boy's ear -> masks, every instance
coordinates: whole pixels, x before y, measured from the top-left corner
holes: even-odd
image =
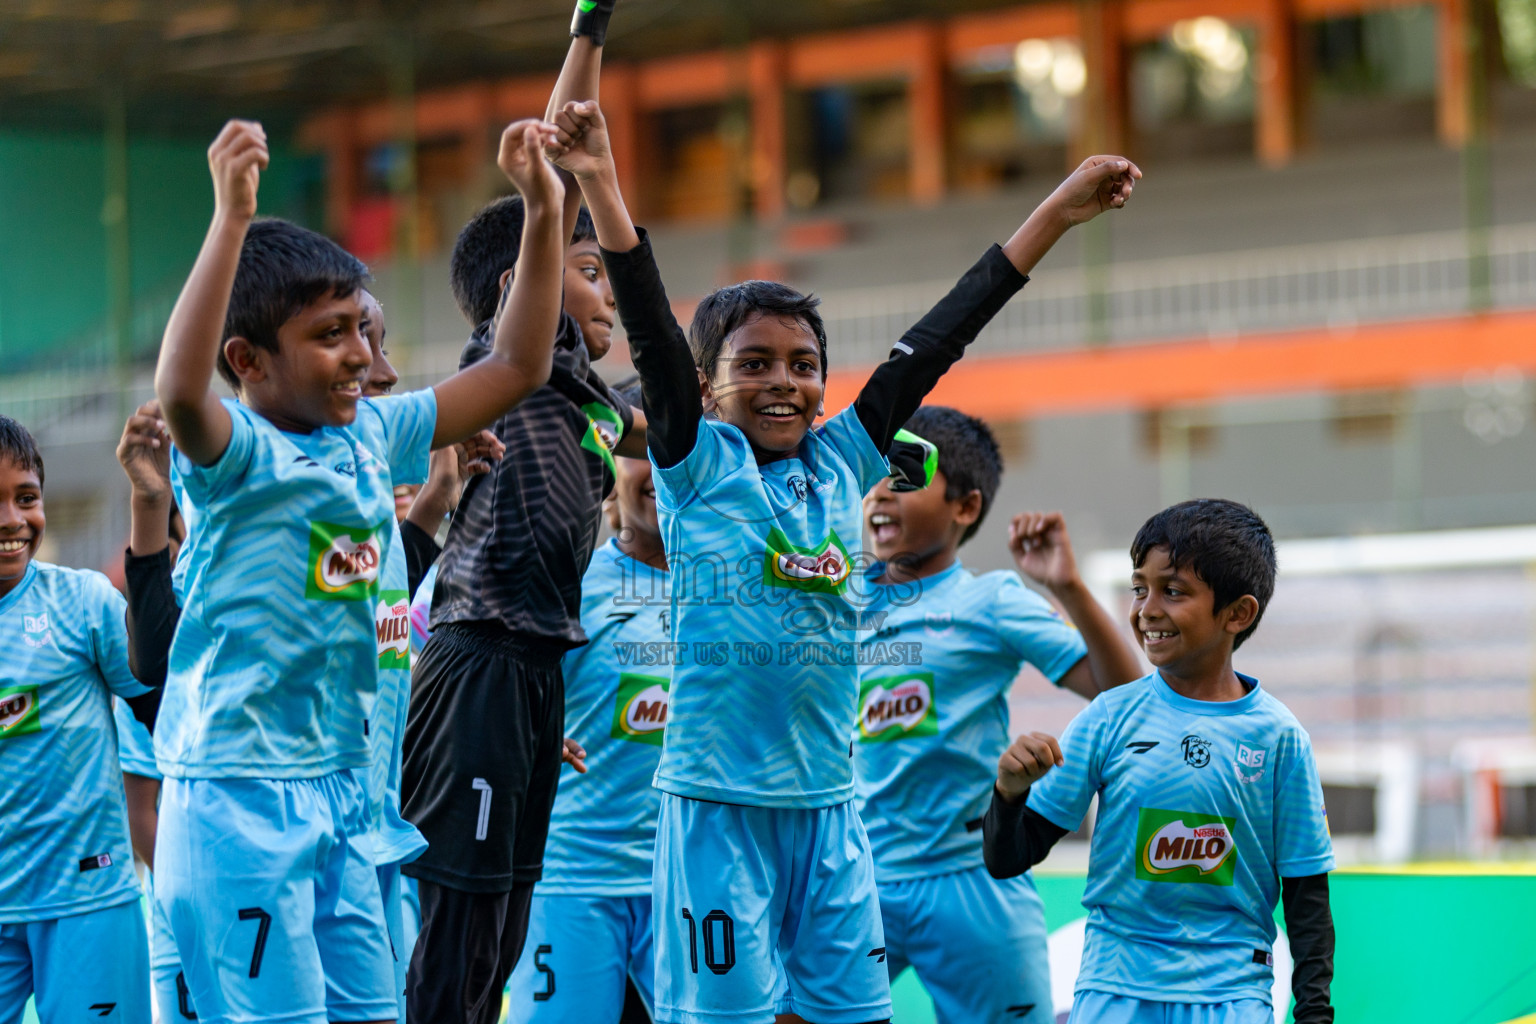
[[[507,286],[508,282],[513,276],[515,268],[508,268],[499,276],[498,283],[498,292],[504,292]]]
[[[1226,616],[1224,631],[1235,636],[1253,625],[1258,617],[1260,609],[1256,598],[1251,595],[1244,595],[1231,603],[1218,614]]]
[[[702,369],[696,369],[699,382],[701,397],[703,405],[703,411],[707,414],[716,411],[717,401],[710,380]]]
[[[982,496],[979,489],[973,489],[960,500],[954,516],[954,521],[957,525],[968,527],[978,521],[982,512]]]
[[[226,340],[224,344],[224,353],[226,361],[243,384],[259,383],[265,380],[268,372],[266,361],[267,352],[239,335]]]

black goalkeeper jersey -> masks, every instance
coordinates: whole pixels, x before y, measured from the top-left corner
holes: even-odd
[[[567,313],[562,315],[550,381],[498,420],[492,429],[507,448],[505,456],[489,473],[471,479],[465,487],[440,559],[431,617],[432,629],[454,622],[494,622],[512,633],[574,647],[587,642],[579,621],[581,580],[592,556],[600,525],[601,502],[614,482],[610,446],[633,425],[628,405],[614,395],[591,367],[579,327]],[[491,350],[491,321],[475,330],[461,357],[461,367],[481,359]]]

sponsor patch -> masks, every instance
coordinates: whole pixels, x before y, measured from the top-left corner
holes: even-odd
[[[1239,742],[1234,763],[1235,771],[1240,783],[1251,784],[1259,781],[1266,775],[1267,749],[1245,742]]]
[[[382,557],[379,527],[360,529],[317,521],[311,523],[309,562],[305,596],[312,600],[345,601],[366,601],[376,593]]]
[[[37,685],[0,688],[0,739],[8,739],[16,736],[39,732],[41,728],[38,691]]]
[[[804,547],[792,544],[781,530],[775,526],[766,540],[763,574],[764,582],[769,586],[792,589],[815,593],[842,594],[850,574],[851,560],[846,548],[834,530],[817,547]]]
[[[629,740],[656,746],[662,745],[669,708],[670,679],[664,677],[621,673],[610,734],[612,738]]]
[[[581,447],[598,455],[612,474],[617,475],[612,450],[622,436],[623,420],[619,413],[602,402],[590,402],[581,407],[589,421],[589,428],[582,440]]]
[[[911,672],[897,675],[861,680],[859,734],[860,742],[883,742],[917,736],[935,736],[938,732],[938,716],[935,699],[933,674],[929,672]]]
[[[379,668],[403,670],[409,669],[411,628],[410,621],[410,604],[405,590],[382,590],[379,595],[375,610]]]
[[[1142,808],[1138,820],[1136,877],[1142,881],[1188,883],[1230,886],[1234,884],[1236,859],[1233,831],[1236,819],[1209,814],[1171,810]]]

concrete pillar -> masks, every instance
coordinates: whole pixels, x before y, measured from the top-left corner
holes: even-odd
[[[1125,148],[1128,98],[1126,78],[1122,4],[1117,0],[1080,0],[1078,7],[1080,39],[1087,75],[1078,118],[1068,156],[1069,169],[1075,168],[1082,159],[1092,154],[1123,152]]]
[[[783,45],[775,40],[752,45],[749,55],[749,82],[751,117],[750,163],[754,213],[759,221],[769,222],[781,219],[785,211],[786,161],[786,59]]]
[[[1257,87],[1255,118],[1255,152],[1259,161],[1269,166],[1279,166],[1289,162],[1296,154],[1299,138],[1297,27],[1291,0],[1266,0],[1258,26]]]
[[[911,197],[915,204],[928,205],[941,201],[946,191],[948,170],[948,89],[946,56],[942,28],[936,24],[926,24],[919,34],[909,89],[909,176]]]

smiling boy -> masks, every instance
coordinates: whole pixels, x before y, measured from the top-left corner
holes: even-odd
[[[178,575],[181,606],[154,753],[165,778],[156,846],[157,899],[167,913],[196,1011],[207,1020],[396,1021],[400,1009],[369,824],[367,777],[380,677],[376,614],[393,539],[392,484],[423,479],[429,450],[465,440],[545,381],[558,311],[562,187],[541,153],[548,131],[537,122],[514,123],[503,135],[499,163],[529,201],[523,243],[531,265],[514,283],[489,356],[432,389],[378,402],[361,398],[372,360],[362,287],[367,269],[331,241],[280,220],[253,221],[267,142],[259,124],[228,123],[208,152],[216,196],[214,221],[165,332],[155,386],[174,445],[172,475],[189,530]],[[240,399],[222,401],[209,385],[216,367]]]
[[[115,739],[111,695],[136,699],[150,689],[136,680],[129,669],[123,598],[100,573],[62,567],[34,560],[45,531],[42,458],[30,434],[16,421],[0,415],[0,650],[0,757],[8,787],[0,809],[0,1013],[0,1020],[19,1021],[29,996],[35,995],[42,1021],[77,1020],[115,1009],[117,1020],[145,1024],[151,1020],[148,943],[140,905]]]
[[[771,1021],[777,1008],[821,1024],[850,1024],[887,1018],[891,1012],[878,902],[868,841],[854,808],[848,729],[856,713],[857,667],[801,654],[852,648],[859,612],[848,591],[862,495],[891,472],[886,460],[897,431],[983,326],[1025,283],[1025,275],[1071,225],[1123,204],[1139,171],[1119,157],[1091,157],[1002,247],[993,247],[938,306],[902,338],[850,408],[812,429],[823,408],[827,367],[825,334],[815,300],[777,282],[750,281],[717,290],[699,304],[687,339],[672,314],[649,244],[623,206],[601,111],[591,101],[567,103],[556,116],[562,151],[556,159],[578,179],[592,214],[642,387],[661,525],[674,581],[671,605],[673,638],[688,654],[674,667],[669,722],[655,785],[663,792],[655,856],[656,1016],[662,1022]],[[731,594],[696,594],[689,589],[709,574],[726,581]],[[780,966],[789,983],[787,1003],[777,1001]]]
[[[1002,757],[984,828],[984,854],[991,873],[1010,878],[1042,860],[1053,844],[1082,821],[1095,794],[1099,802],[1084,902],[1090,913],[1071,1020],[1080,1024],[1271,1024],[1275,903],[1283,901],[1291,954],[1296,1024],[1326,1024],[1334,1019],[1329,995],[1334,941],[1326,875],[1334,865],[1320,785],[1307,734],[1289,711],[1250,677],[1233,670],[1233,651],[1252,635],[1273,592],[1277,561],[1269,529],[1253,511],[1232,501],[1202,499],[1174,505],[1149,519],[1132,542],[1131,626],[1155,672],[1097,697],[1068,727],[1059,743],[1041,732],[1019,737]]]

